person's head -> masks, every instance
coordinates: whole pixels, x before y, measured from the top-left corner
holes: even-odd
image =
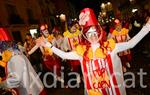
[[[0,41],[0,52],[2,53],[6,50],[18,50],[18,46],[16,42],[14,41]]]
[[[52,28],[52,34],[55,35],[53,36],[57,38],[59,34],[60,35],[61,34],[60,30],[58,26],[54,26],[53,30]]]
[[[115,26],[115,30],[120,31],[121,31],[122,27],[122,24],[119,19],[115,19],[114,22]]]
[[[102,32],[102,29],[98,22],[98,20],[97,20],[93,10],[89,8],[86,8],[82,10],[79,16],[79,23],[82,28],[82,32],[85,39],[89,41],[91,45],[92,44],[99,43],[102,37],[101,38],[102,34],[101,36]]]
[[[77,28],[76,25],[73,25],[70,29],[71,34],[72,33],[76,32]]]
[[[40,30],[42,35],[46,37],[48,37],[49,34],[48,27],[46,24],[44,24],[40,26]]]
[[[27,33],[26,36],[26,40],[28,41],[32,39],[32,37],[30,33]]]
[[[22,52],[19,51],[17,43],[14,41],[0,41],[0,50],[1,60],[0,61],[3,63],[7,63],[10,59],[10,58],[16,54],[20,54]],[[6,64],[1,65],[4,67],[6,67]]]
[[[75,24],[77,29],[80,30],[80,26],[78,22]]]
[[[99,39],[96,27],[92,26],[91,26],[85,34],[87,39],[90,43],[95,43],[99,42]]]
[[[77,24],[79,23],[75,21],[70,21],[69,23],[68,21],[68,26],[70,34],[71,33],[75,33],[77,31],[78,27]]]

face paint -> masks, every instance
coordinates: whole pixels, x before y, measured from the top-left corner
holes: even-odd
[[[86,33],[87,38],[93,37],[98,35],[96,31],[94,32],[90,32]]]
[[[41,31],[45,37],[48,37],[49,33],[47,29],[43,29],[45,30],[41,30]]]
[[[93,43],[97,43],[99,41],[97,31],[96,33],[96,29],[91,27],[87,32],[86,35],[88,41],[92,44]]]
[[[71,27],[71,31],[70,32],[72,33],[76,32],[77,28],[76,25],[74,25]]]

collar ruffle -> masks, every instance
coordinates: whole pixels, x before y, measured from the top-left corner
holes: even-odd
[[[122,28],[121,31],[114,30],[112,33],[112,35],[116,36],[121,35],[127,35],[129,31],[128,29],[124,28]]]
[[[47,38],[50,43],[54,38],[54,35],[53,34],[49,34]]]
[[[0,66],[5,67],[6,67],[7,62],[10,60],[13,54],[12,51],[8,50],[5,50],[2,54],[2,60],[0,62]]]
[[[70,33],[68,29],[67,31],[63,33],[64,37],[71,38],[76,37],[80,35],[80,31],[78,30],[74,33]]]
[[[91,46],[88,50],[87,55],[84,55],[85,51],[87,50],[87,46],[85,45],[78,45],[76,48],[77,55],[78,53],[80,56],[84,56],[89,59],[98,58],[106,58],[108,51],[112,51],[115,47],[115,41],[112,39],[110,39],[108,40],[107,41],[103,43],[103,45],[95,50],[95,52],[93,52]]]

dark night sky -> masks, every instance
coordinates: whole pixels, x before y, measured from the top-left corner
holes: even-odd
[[[99,2],[103,0],[69,0],[75,7],[76,11],[80,12],[82,9],[87,7],[92,8],[95,12],[96,13],[98,13],[100,10],[100,6],[101,2]],[[96,14],[96,15],[97,15],[98,14]]]
[[[100,5],[103,1],[105,3],[109,1],[118,2],[118,3],[117,7],[121,10],[125,8],[129,8],[128,7],[130,4],[129,0],[67,0],[70,1],[75,7],[76,11],[81,12],[79,11],[86,7],[92,8],[95,12],[97,16],[100,10]],[[137,5],[143,7],[144,4],[145,6],[146,1],[149,1],[147,0],[134,0],[137,2],[133,5]],[[122,1],[122,5],[121,3]]]

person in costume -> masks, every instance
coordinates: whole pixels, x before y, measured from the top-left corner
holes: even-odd
[[[77,21],[69,21],[65,32],[63,34],[64,38],[63,45],[64,51],[69,51],[67,52],[75,50],[76,46],[78,46],[81,42],[81,31],[79,30],[80,28]],[[80,62],[77,60],[69,60],[68,63],[70,63],[72,73],[73,72],[74,72],[78,73],[76,77],[77,79],[77,80],[78,85],[81,81],[80,77],[80,73],[81,69],[80,71],[81,66],[80,68]]]
[[[27,33],[26,35],[26,39],[24,40],[26,40],[24,44],[25,52],[26,55],[30,61],[32,65],[36,71],[36,72],[40,72],[41,70],[41,64],[42,60],[41,62],[42,59],[37,57],[37,56],[41,56],[42,54],[40,50],[41,49],[37,49],[34,53],[30,54],[27,53],[34,47],[36,43],[34,37],[33,39],[30,33]]]
[[[81,33],[76,24],[79,22],[73,22],[73,21],[69,23],[67,28],[65,32],[63,33],[64,39],[64,47],[65,51],[70,51],[75,49],[77,45],[81,42]]]
[[[2,60],[0,62],[1,65],[2,63],[5,68],[6,78],[2,81],[0,83],[0,88],[7,89],[11,89],[13,95],[46,95],[45,91],[44,93],[44,88],[42,83],[39,77],[33,68],[27,57],[21,52],[19,50],[16,43],[12,41],[1,41],[0,44],[0,51],[2,54]]]
[[[58,49],[48,42],[43,38],[40,38],[37,40],[39,44],[36,46],[40,45],[51,48],[53,52],[59,56],[64,59],[75,60],[80,60],[82,69],[82,72],[84,77],[84,81],[85,87],[87,94],[84,95],[126,95],[126,93],[123,75],[121,61],[118,55],[118,53],[128,49],[132,48],[145,36],[149,33],[150,29],[150,17],[147,22],[140,31],[137,35],[127,42],[119,43],[114,43],[116,42],[112,39],[108,39],[108,40],[104,42],[100,42],[101,38],[101,32],[99,28],[100,27],[94,13],[92,9],[88,8],[84,8],[81,12],[79,16],[79,23],[82,27],[83,29],[83,33],[86,39],[89,43],[90,44],[78,45],[75,51],[69,52],[65,52]]]
[[[44,70],[54,72],[56,69],[56,74],[55,76],[57,80],[63,83],[64,81],[61,77],[60,79],[61,67],[60,59],[54,54],[53,54],[52,50],[49,48],[40,46],[40,49],[43,55],[43,62],[42,62]],[[45,24],[44,24],[40,26],[40,29],[42,37],[46,38],[48,42],[52,43],[55,38],[53,34],[50,34],[48,30],[48,26]],[[38,48],[39,47],[34,48],[34,46],[28,53],[29,55],[35,52]]]
[[[52,40],[52,44],[58,48],[62,50],[63,50],[63,42],[64,38],[63,38],[62,34],[61,34],[59,29],[58,26],[55,26],[52,31],[53,36],[54,34],[54,39]]]
[[[115,21],[115,29],[112,31],[110,39],[111,38],[113,38],[117,44],[118,43],[127,42],[129,39],[130,41],[129,32],[128,34],[129,30],[130,29],[124,28],[123,29],[122,24],[119,19],[115,19],[114,23]],[[123,68],[123,72],[126,72],[126,67],[130,68],[130,63],[129,63],[131,60],[131,52],[129,49],[122,52],[119,52],[118,54],[121,59]]]

